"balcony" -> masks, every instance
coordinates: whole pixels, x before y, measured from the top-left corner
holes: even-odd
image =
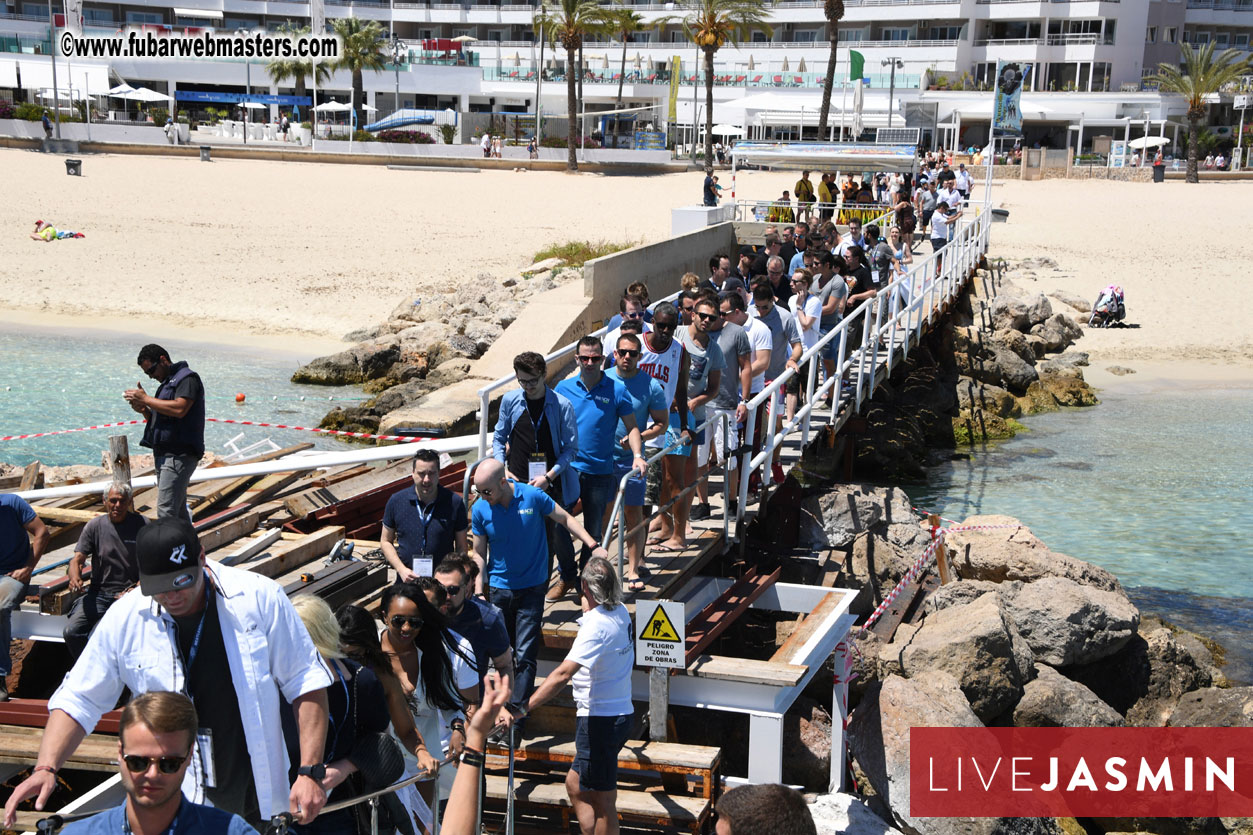
[[[825,82],[825,73],[764,70],[727,69],[715,70],[714,87],[771,88],[797,88],[820,89]],[[483,80],[490,82],[515,82],[533,84],[538,79],[535,65],[491,67],[483,69]],[[661,65],[651,70],[635,70],[628,62],[628,70],[623,81],[628,84],[670,84],[669,66]],[[583,83],[617,84],[621,78],[618,69],[585,69]],[[918,89],[921,76],[897,73],[895,83],[897,89]],[[566,82],[565,67],[545,68],[542,80],[546,82]],[[680,76],[679,83],[685,86],[697,85],[704,87],[705,74],[685,72]],[[869,76],[871,87],[887,87],[890,82],[889,75]]]
[[[1070,46],[1083,45],[1092,46],[1101,44],[1103,41],[1101,35],[1093,33],[1068,33],[1064,34],[1049,34],[1047,37],[1047,43],[1051,46]]]
[[[974,42],[974,47],[1003,46],[1031,46],[1042,45],[1045,41],[1041,38],[1004,38],[998,39],[992,38],[990,39],[979,39]]]

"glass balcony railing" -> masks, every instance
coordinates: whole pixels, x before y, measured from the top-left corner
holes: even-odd
[[[825,72],[770,71],[737,69],[720,71],[715,70],[714,87],[779,88],[821,88],[825,81]],[[535,65],[487,67],[482,70],[484,81],[534,83],[538,79]],[[669,68],[635,69],[628,65],[623,82],[629,84],[670,84]],[[618,69],[589,68],[584,71],[583,83],[597,83],[618,84],[621,75]],[[895,78],[896,89],[918,89],[921,80],[919,75],[898,73]],[[565,66],[543,69],[543,82],[564,82],[566,78]],[[678,83],[685,86],[705,84],[705,73],[682,72]],[[868,75],[869,86],[887,88],[891,82],[890,74]]]

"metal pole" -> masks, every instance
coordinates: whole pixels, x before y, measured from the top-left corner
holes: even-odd
[[[401,108],[399,88],[399,48],[400,42],[393,31],[391,36],[392,40],[394,66],[395,74],[395,107],[397,111]]]
[[[514,775],[515,753],[515,725],[509,724],[509,748],[506,819],[505,826],[505,835],[514,835],[514,796],[515,784]]]
[[[895,71],[900,60],[895,56],[891,56],[881,61],[881,65],[886,64],[890,66],[890,83],[889,98],[888,119],[887,124],[888,128],[892,128],[894,89]]]
[[[59,92],[57,82],[56,57],[57,48],[55,32],[55,22],[51,0],[48,0],[50,47],[53,84],[53,101],[56,139],[61,140],[61,127],[59,101]]]
[[[250,85],[250,71],[251,61],[245,60],[246,72],[246,95],[243,108],[244,114],[243,144],[247,145],[249,123],[250,119],[250,108],[247,106],[250,102],[250,96],[251,92]]]
[[[546,19],[545,11],[546,7],[541,2],[540,9],[540,49],[536,75],[535,114],[535,125],[534,132],[537,149],[541,136],[541,105],[540,107],[544,66],[544,45],[545,36],[544,31]]]

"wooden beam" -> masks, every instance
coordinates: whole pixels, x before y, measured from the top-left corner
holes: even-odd
[[[111,435],[109,439],[109,454],[108,463],[112,478],[112,486],[131,493],[131,471],[127,437],[123,435]]]
[[[344,534],[344,528],[337,526],[325,528],[307,536],[301,541],[249,566],[249,570],[267,577],[274,578],[328,554],[333,546]]]
[[[41,463],[38,461],[33,461],[24,469],[18,489],[20,491],[32,490],[43,486],[43,475],[41,471]]]
[[[754,568],[753,573],[745,576],[731,586],[721,595],[704,608],[687,626],[685,654],[685,665],[689,665],[723,632],[768,588],[778,581],[782,569],[780,565],[768,576],[758,574]]]
[[[237,517],[199,535],[200,541],[206,552],[213,551],[255,531],[260,522],[260,513],[253,512]]]
[[[100,515],[100,512],[85,510],[78,510],[52,507],[45,505],[35,505],[31,507],[38,516],[46,521],[68,524],[88,522]]]
[[[789,663],[787,659],[810,639],[815,631],[820,627],[830,612],[839,606],[843,599],[842,595],[832,592],[825,595],[816,607],[806,616],[778,650],[773,655],[770,660],[779,663]]]

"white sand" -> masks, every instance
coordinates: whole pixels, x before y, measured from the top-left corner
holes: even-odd
[[[0,272],[5,278],[0,320],[68,324],[161,334],[198,325],[198,338],[287,349],[330,350],[343,333],[382,320],[407,294],[447,290],[486,273],[501,280],[530,264],[538,248],[565,239],[659,240],[669,235],[670,208],[699,202],[700,173],[644,177],[536,172],[411,172],[368,166],[122,156],[85,156],[83,178],[66,177],[62,157],[0,149],[10,199],[0,206]],[[1054,180],[995,185],[993,198],[1011,210],[1010,223],[994,226],[991,254],[1012,260],[1045,255],[1059,262],[1058,272],[1040,272],[1034,284],[1044,291],[1063,288],[1091,301],[1107,282],[1124,285],[1131,329],[1090,331],[1080,343],[1100,363],[1176,358],[1222,363],[1253,363],[1250,308],[1243,296],[1244,244],[1253,233],[1253,184],[1153,184]],[[738,179],[739,197],[767,199],[792,186],[797,174],[745,172]],[[86,239],[42,244],[27,238],[36,217],[86,233]]]

